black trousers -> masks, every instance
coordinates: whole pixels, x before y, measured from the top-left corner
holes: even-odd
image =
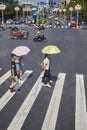
[[[50,81],[51,77],[50,68],[49,70],[45,70],[44,75],[42,79],[42,82],[46,83],[45,84]]]

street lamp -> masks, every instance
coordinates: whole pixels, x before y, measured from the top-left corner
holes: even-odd
[[[24,19],[26,9],[24,7],[23,10],[23,17]]]
[[[79,16],[79,12],[81,9],[82,8],[81,5],[77,4],[75,7],[76,12],[77,10],[76,21],[76,22],[78,28]]]
[[[65,8],[63,9],[64,15],[64,19],[65,21],[65,16],[66,10]]]
[[[2,24],[4,24],[4,11],[6,7],[4,4],[2,4],[0,5],[0,9],[2,12]]]
[[[25,8],[27,12],[27,19],[28,17],[29,16],[31,11],[30,6],[29,6],[25,7]]]
[[[18,12],[20,8],[19,7],[15,7],[16,15],[18,21]]]
[[[73,7],[71,7],[69,8],[70,14],[70,21],[72,21],[72,17]]]
[[[60,18],[61,16],[62,9],[59,9],[60,14]]]

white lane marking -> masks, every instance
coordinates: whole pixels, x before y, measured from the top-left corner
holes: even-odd
[[[15,92],[11,93],[9,89],[0,99],[0,112],[2,110],[12,97],[14,96]]]
[[[2,110],[12,97],[14,96],[15,92],[11,93],[9,89],[0,99],[0,112]],[[33,71],[27,71],[29,70],[25,71],[23,75],[24,79],[21,83],[21,84],[18,85],[20,86],[17,85],[18,88],[17,89],[22,86],[25,81],[26,81],[28,77],[32,72]]]
[[[1,68],[0,68],[1,71],[3,69]]]
[[[24,79],[19,81],[21,82],[17,84],[14,88],[15,92],[16,91],[19,89],[29,76],[30,75],[34,72],[31,70],[26,70],[25,73],[24,73],[22,78]]]
[[[28,95],[25,100],[16,114],[14,118],[9,126],[7,130],[21,130],[21,128],[25,120],[33,105],[41,89],[43,85],[42,81],[41,83],[42,72],[41,74],[33,87]]]
[[[76,77],[76,106],[75,110],[76,108],[75,113],[75,130],[87,130],[87,120],[86,105],[86,101],[85,97],[86,99],[85,95],[84,82],[83,75],[81,75],[77,74]]]
[[[1,77],[0,78],[0,85],[11,76],[11,71],[10,70]]]
[[[64,84],[65,76],[65,74],[64,73],[60,73],[58,77],[58,79],[55,85],[55,87],[50,101],[46,115],[44,120],[43,125],[41,129],[42,130],[55,130],[57,118],[60,104],[61,100],[62,93]]]

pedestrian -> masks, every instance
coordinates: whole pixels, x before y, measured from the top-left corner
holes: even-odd
[[[18,80],[22,80],[22,72],[23,74],[22,67],[22,61],[23,57],[21,56],[16,56],[16,60],[15,61],[17,74]]]
[[[16,55],[12,54],[11,57],[11,83],[12,85],[15,81],[16,82],[17,75],[16,70],[15,59],[16,61]]]
[[[23,57],[21,56],[19,57],[19,61],[20,73],[20,80],[22,80],[23,71],[22,67],[23,63]]]
[[[42,82],[48,86],[49,87],[51,87],[52,86],[51,81],[51,75],[50,71],[51,59],[51,55],[49,54],[45,54],[44,60],[43,61],[44,67],[43,72],[44,74],[43,75]]]

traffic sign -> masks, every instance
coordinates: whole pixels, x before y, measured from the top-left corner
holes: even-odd
[[[79,14],[77,14],[76,17],[77,21],[79,18]]]
[[[43,6],[47,5],[47,2],[41,1],[43,2],[38,3]]]

